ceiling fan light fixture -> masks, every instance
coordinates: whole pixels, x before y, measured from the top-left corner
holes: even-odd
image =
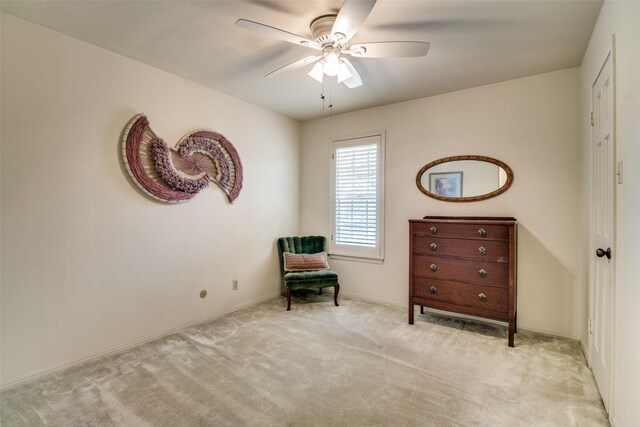
[[[338,54],[334,52],[331,52],[326,55],[324,66],[324,73],[327,75],[332,77],[338,75],[340,68],[340,62]]]
[[[353,76],[346,65],[343,61],[340,61],[340,66],[339,71],[337,76],[338,78],[338,83],[340,83],[345,80],[350,78]]]
[[[319,60],[318,62],[315,63],[313,69],[307,74],[311,77],[321,83],[322,83],[323,79],[323,67]]]

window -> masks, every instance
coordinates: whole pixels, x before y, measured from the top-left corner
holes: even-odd
[[[338,256],[383,260],[384,252],[383,231],[384,195],[383,191],[384,177],[384,132],[347,139],[337,139],[332,142],[331,199],[331,229],[330,252],[334,257]]]

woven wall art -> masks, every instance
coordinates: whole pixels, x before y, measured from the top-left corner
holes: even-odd
[[[189,200],[212,182],[216,183],[227,196],[230,203],[237,198],[242,187],[243,175],[242,166],[237,152],[231,143],[221,134],[207,130],[199,130],[191,132],[180,139],[175,148],[171,148],[151,130],[148,120],[144,114],[138,114],[128,124],[123,135],[122,146],[122,155],[125,167],[136,185],[145,193],[156,200],[173,203]]]

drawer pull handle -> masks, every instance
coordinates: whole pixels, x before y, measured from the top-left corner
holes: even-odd
[[[486,237],[486,230],[484,228],[480,228],[479,230],[478,228],[478,232],[480,236],[481,237]]]
[[[432,234],[436,234],[437,232],[437,227],[433,226],[430,229],[430,230]]]
[[[481,247],[480,246],[478,250],[480,254],[480,255],[484,256],[486,253],[486,248],[482,246]]]
[[[430,288],[430,292],[433,294],[436,294],[437,292],[437,288],[435,286],[431,286]]]
[[[432,264],[431,263],[430,268],[433,272],[436,272],[437,270],[437,266],[436,264]]]
[[[480,269],[479,271],[479,275],[481,278],[485,278],[487,274],[487,271],[483,269]]]
[[[437,247],[437,244],[435,243],[431,243],[429,246],[431,251],[436,251]]]
[[[485,302],[487,298],[486,294],[482,293],[481,292],[478,296],[480,301]]]

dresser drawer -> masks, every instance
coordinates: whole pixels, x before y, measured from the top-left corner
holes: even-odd
[[[413,297],[417,298],[451,304],[463,307],[468,307],[501,313],[508,313],[509,305],[509,298],[508,289],[504,289],[486,286],[477,285],[473,285],[451,281],[436,280],[419,277],[415,277],[413,284]]]
[[[414,222],[413,227],[414,233],[422,235],[430,235],[436,237],[453,237],[463,239],[498,240],[509,240],[509,227],[505,225],[493,224],[484,224],[480,223],[476,224],[441,223],[437,222]]]
[[[489,240],[485,241],[442,238],[416,235],[413,241],[413,254],[420,255],[451,256],[478,260],[483,261],[508,263],[509,253],[508,241],[501,241]]]
[[[505,263],[499,263],[470,260],[465,260],[433,256],[413,255],[413,269],[414,275],[434,279],[443,279],[485,285],[503,287],[508,287],[509,283],[509,265]]]

